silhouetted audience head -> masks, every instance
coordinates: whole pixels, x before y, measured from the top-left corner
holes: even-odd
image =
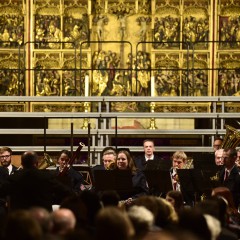
[[[212,190],[212,196],[218,196],[222,197],[227,200],[228,206],[229,208],[236,209],[233,199],[233,197],[231,191],[230,192],[229,188],[225,187],[217,187]]]
[[[23,168],[32,168],[37,167],[38,163],[38,156],[36,152],[32,151],[26,151],[28,152],[24,152],[21,157],[21,164]]]
[[[107,207],[102,209],[101,209],[97,215],[96,220],[96,239],[99,240],[126,240],[131,239],[132,236],[133,238],[134,233],[134,229],[130,220],[126,213],[115,207]]]
[[[74,214],[76,219],[76,229],[85,228],[87,227],[88,223],[88,212],[87,208],[85,204],[79,196],[71,196],[67,198],[61,203],[60,208],[70,209]]]
[[[44,234],[45,233],[49,233],[51,231],[52,225],[51,216],[49,212],[49,211],[44,208],[40,207],[33,207],[29,209],[29,211],[30,215],[38,222]]]
[[[206,220],[203,214],[198,211],[194,209],[188,208],[187,208],[180,211],[179,216],[179,224],[178,224],[181,230],[190,232],[191,233],[195,235],[199,238],[203,240],[211,240],[211,233],[208,227],[207,221]]]
[[[171,190],[173,191],[169,191],[166,196],[166,200],[171,203],[174,208],[176,212],[178,212],[184,207],[184,203],[182,193],[179,191]]]
[[[119,195],[116,191],[112,190],[107,190],[105,191],[101,194],[100,199],[103,205],[103,207],[112,206],[118,206],[120,200],[120,196]]]
[[[51,215],[52,223],[53,221],[52,233],[58,235],[64,235],[74,230],[75,228],[76,223],[76,219],[72,211],[68,209],[61,208],[57,210],[52,212]]]
[[[130,219],[132,223],[135,230],[135,239],[141,239],[153,228],[154,222],[154,217],[152,213],[149,210],[142,206],[133,206],[129,208],[127,212]]]
[[[42,231],[40,226],[37,221],[31,215],[27,210],[18,210],[10,213],[7,220],[6,225],[4,232],[4,239],[7,240],[41,240],[42,238]]]
[[[87,216],[88,226],[93,227],[94,229],[95,225],[95,219],[97,214],[102,207],[101,203],[100,202],[99,196],[95,193],[90,191],[84,191],[80,193],[79,197],[85,205],[87,210]]]
[[[135,200],[133,204],[139,206],[143,206],[145,207],[153,213],[155,222],[155,225],[161,228],[167,228],[171,226],[171,225],[175,225],[178,219],[177,215],[174,209],[171,204],[164,199],[159,197],[151,196],[142,196]]]

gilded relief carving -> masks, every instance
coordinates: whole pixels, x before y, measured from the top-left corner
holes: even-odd
[[[36,96],[84,96],[85,82],[85,77],[89,75],[89,94],[93,96],[151,96],[151,84],[154,83],[155,92],[156,96],[206,96],[210,95],[239,96],[239,90],[238,53],[240,45],[240,3],[236,0],[142,0],[34,0],[30,1],[16,0],[3,0],[0,4],[0,45],[1,51],[12,51],[12,55],[1,55],[0,63],[3,67],[0,71],[0,95],[25,95],[25,76],[30,75],[27,84],[30,89],[30,94]],[[225,57],[224,52],[235,50],[234,55]],[[213,80],[210,73],[213,68],[217,68],[218,74],[213,74]],[[115,109],[125,109],[129,108],[120,104]],[[26,11],[30,11],[29,19],[25,17]],[[216,49],[217,57],[212,53],[212,49]],[[217,40],[221,41],[219,45]]]
[[[19,55],[17,54],[9,54],[5,53],[7,54],[1,54],[0,57],[0,95],[13,96],[21,96],[25,95],[25,86],[24,79],[25,81],[24,71],[20,69],[20,66],[22,66],[23,62],[19,62]]]
[[[240,96],[240,72],[239,68],[240,64],[240,55],[221,54],[220,59],[220,69],[218,73],[218,87],[219,85],[218,91],[218,95],[223,96]]]
[[[209,41],[209,33],[210,29],[209,24],[208,1],[204,1],[193,2],[189,1],[185,3],[183,14],[183,24],[182,28],[183,34],[182,33],[183,48],[185,49],[194,47],[194,49],[207,49],[208,45],[207,41]]]
[[[159,69],[155,71],[155,87],[157,95],[155,96],[180,96],[180,84],[179,63],[179,57],[177,54],[173,55],[157,54],[156,56],[155,69]]]
[[[21,1],[10,1],[7,3],[0,2],[0,47],[7,48],[16,48],[24,43],[24,21],[23,2]]]
[[[154,30],[153,33],[153,39],[154,43],[153,46],[155,49],[164,48],[170,48],[175,47],[179,48],[180,44],[180,22],[179,1],[177,4],[176,2],[171,4],[168,2],[165,4],[161,3],[156,6],[156,12],[154,16],[153,25]]]
[[[189,70],[183,70],[182,73],[182,96],[207,96],[208,94],[208,88],[209,84],[208,82],[209,80],[207,68],[208,64],[208,56],[204,54],[198,54],[200,53],[196,54],[195,53],[194,60],[191,56],[189,59],[185,55],[184,59],[188,59],[189,61],[192,65]],[[186,61],[184,61],[183,66],[184,69],[188,69],[187,65],[190,64]]]
[[[65,48],[79,48],[82,41],[88,41],[90,36],[89,24],[89,20],[86,8],[74,6],[70,5],[71,6],[66,7],[64,13],[63,21],[64,37],[64,42],[68,42],[72,44],[66,45],[65,44]],[[86,43],[85,45],[85,49],[87,47]]]
[[[239,20],[240,12],[240,6],[239,2],[233,0],[230,4],[226,2],[222,2],[220,6],[219,27],[219,33],[220,49],[234,49],[239,48],[240,44],[240,18]]]

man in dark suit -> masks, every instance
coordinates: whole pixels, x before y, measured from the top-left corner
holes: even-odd
[[[50,211],[52,210],[54,195],[58,196],[58,199],[62,199],[74,193],[69,188],[57,181],[53,174],[48,170],[40,170],[37,168],[38,164],[38,157],[36,153],[32,151],[26,151],[21,157],[21,162],[23,169],[8,177],[6,181],[0,183],[0,196],[9,196],[10,202],[10,210],[21,209],[28,209],[36,206],[43,207]]]
[[[12,154],[12,149],[8,147],[3,147],[1,148],[0,149],[0,156],[1,166],[5,169],[8,174],[9,175],[13,174],[18,168],[16,166],[12,165],[11,161],[12,159],[11,160]]]
[[[237,153],[236,149],[228,148],[229,149],[224,149],[223,155],[223,159],[224,167],[220,172],[219,175],[219,179],[221,184],[226,187],[231,191],[235,205],[237,208],[239,206],[240,202],[240,173],[238,168],[235,163],[235,162],[237,158]]]
[[[140,170],[144,170],[148,161],[153,160],[159,159],[161,158],[154,153],[155,150],[154,141],[149,139],[147,139],[143,141],[144,154],[139,155],[136,159],[135,157],[135,163],[136,167]]]

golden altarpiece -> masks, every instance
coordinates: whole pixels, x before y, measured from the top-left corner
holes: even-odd
[[[0,8],[0,95],[5,96],[142,96],[240,96],[240,2],[236,0],[86,0],[1,0]],[[147,103],[125,103],[121,102],[110,105],[114,111],[186,112],[208,112],[210,108],[209,104],[190,105],[186,103],[173,104],[167,102],[163,104]],[[0,105],[1,111],[30,111],[34,112],[93,111],[96,106],[86,103],[56,103],[4,104]],[[147,128],[150,123],[141,123],[141,128]],[[150,129],[155,127],[154,118]]]

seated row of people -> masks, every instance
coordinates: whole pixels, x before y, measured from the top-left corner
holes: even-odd
[[[134,189],[133,194],[126,199],[122,199],[129,203],[134,199],[140,196],[149,194],[149,184],[143,171],[148,164],[160,158],[154,151],[154,142],[151,140],[147,140],[143,142],[144,151],[144,155],[138,158],[133,159],[132,155],[128,149],[118,149],[118,151],[110,147],[104,150],[102,158],[103,163],[102,165],[93,167],[93,173],[97,170],[106,170],[113,169],[124,170],[128,169],[132,175],[132,184]],[[237,157],[237,153],[235,149],[224,149],[224,155],[221,159],[224,165],[223,169],[218,174],[221,185],[228,187],[232,192],[234,200],[236,206],[238,206],[240,202],[240,188],[239,171],[235,164]],[[80,172],[76,171],[72,166],[67,166],[67,163],[70,157],[70,152],[66,150],[62,150],[58,162],[58,167],[53,171],[55,176],[58,176],[64,167],[68,167],[67,175],[69,180],[70,180],[68,184],[73,192],[76,194],[84,190],[84,179]],[[177,169],[185,168],[183,167],[189,164],[188,169],[192,163],[187,162],[187,155],[182,151],[178,151],[173,154],[170,168],[169,168],[172,185],[173,190],[181,191],[180,182],[177,175]],[[12,150],[8,148],[0,148],[0,156],[2,164],[2,168],[0,168],[0,178],[4,178],[18,169],[11,165]],[[36,168],[37,154],[33,152],[27,152],[27,158],[32,159],[32,163]],[[23,153],[22,160],[23,166],[24,164],[25,158]],[[3,195],[2,201],[4,206],[6,203]],[[227,178],[225,175],[229,173]],[[28,168],[28,165],[24,167]],[[5,193],[5,190],[1,192]]]

